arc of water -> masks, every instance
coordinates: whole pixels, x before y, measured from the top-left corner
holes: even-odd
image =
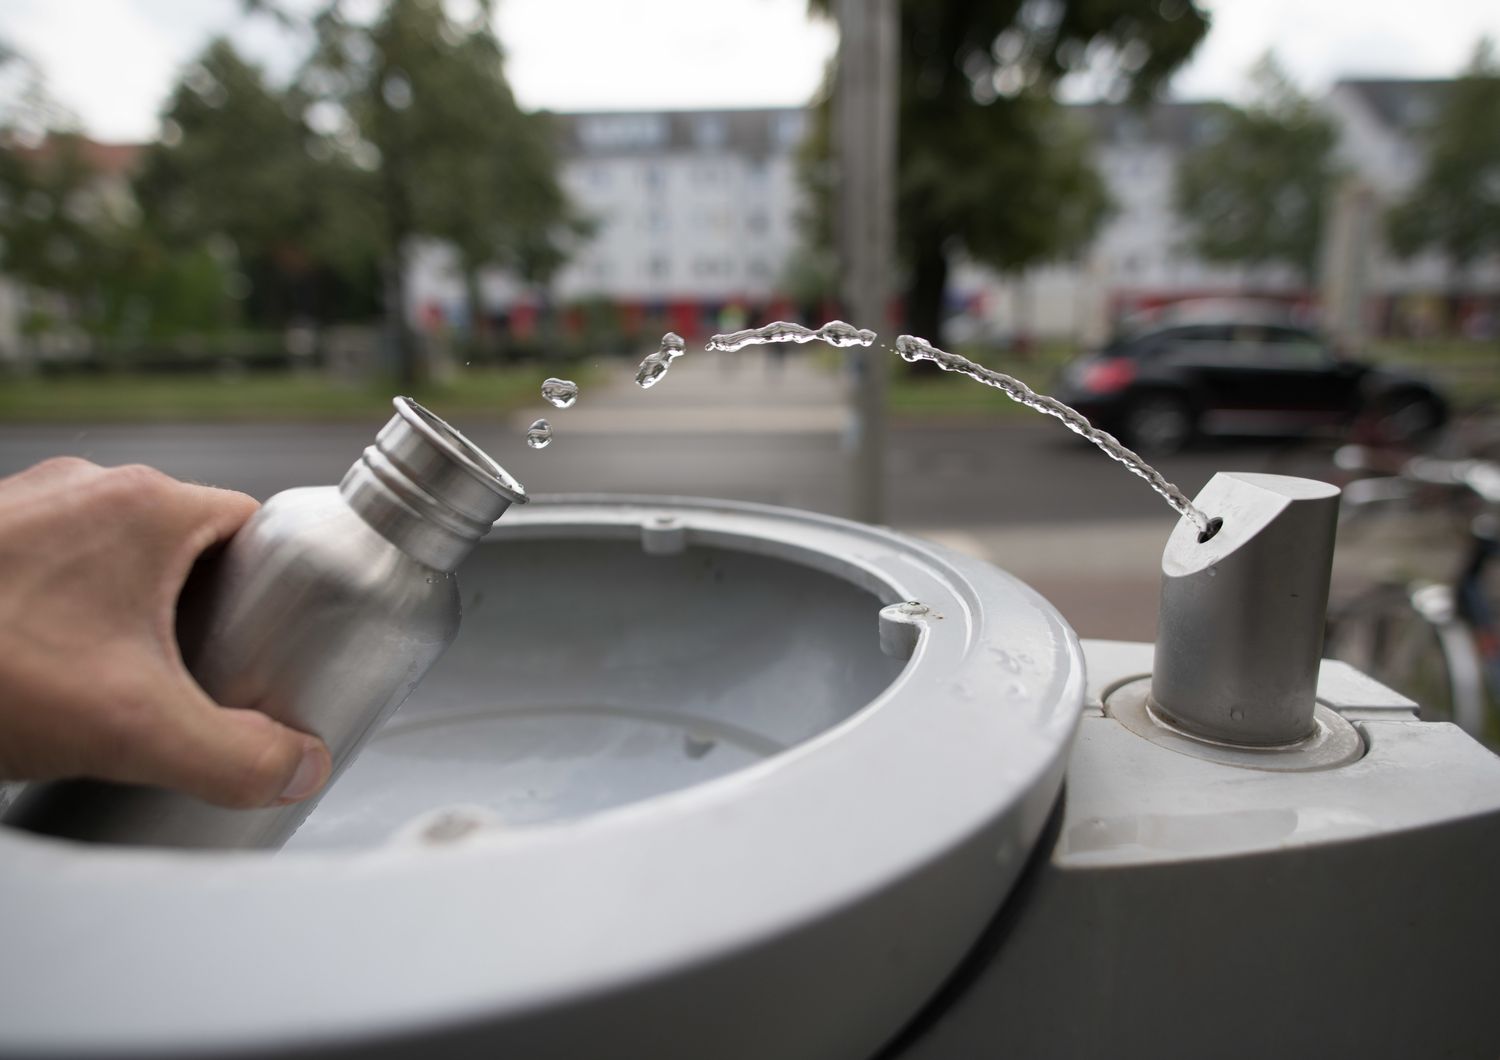
[[[908,362],[929,360],[944,370],[958,373],[999,390],[1014,401],[1060,420],[1071,430],[1090,441],[1109,456],[1143,479],[1181,515],[1195,525],[1201,533],[1209,533],[1210,519],[1189,500],[1185,494],[1136,453],[1127,447],[1111,434],[1096,427],[1078,411],[1050,396],[1038,394],[1023,382],[1011,376],[985,367],[961,355],[941,350],[918,336],[902,335],[896,339],[896,353]]]

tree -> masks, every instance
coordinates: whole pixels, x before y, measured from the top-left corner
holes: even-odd
[[[62,322],[94,336],[108,330],[120,302],[116,295],[132,249],[134,217],[129,205],[101,190],[98,172],[89,154],[93,146],[77,130],[77,119],[51,97],[38,68],[8,45],[0,44],[0,67],[12,81],[0,105],[0,270],[31,289],[48,292],[50,307],[34,304],[23,327],[34,334]],[[60,319],[52,319],[52,309],[61,309]]]
[[[898,248],[906,266],[906,324],[909,330],[941,343],[942,302],[951,258],[957,252],[1006,271],[1075,253],[1089,240],[1107,210],[1107,196],[1090,160],[1086,136],[1053,100],[1060,82],[1070,75],[1095,78],[1109,96],[1146,100],[1190,54],[1207,31],[1208,16],[1189,0],[901,0],[897,194]],[[830,173],[809,188],[815,198],[831,194]],[[812,0],[815,10],[828,11],[829,0]]]
[[[1426,157],[1423,172],[1411,194],[1393,209],[1389,219],[1392,243],[1397,252],[1408,256],[1428,247],[1440,249],[1460,271],[1487,254],[1500,252],[1500,121],[1500,66],[1493,44],[1487,39],[1480,42],[1467,69],[1448,89],[1426,136]]]
[[[478,0],[473,19],[451,18],[439,0],[386,0],[373,21],[361,21],[349,15],[340,0],[330,0],[311,19],[318,43],[298,83],[321,114],[331,148],[371,171],[372,206],[382,244],[385,315],[401,381],[412,383],[418,368],[404,321],[404,256],[414,236],[425,235],[447,240],[458,249],[470,290],[471,311],[478,312],[476,271],[488,262],[509,265],[533,279],[544,280],[565,260],[569,240],[581,229],[557,180],[550,127],[545,116],[522,113],[503,74],[503,51],[492,30],[493,0]]]
[[[207,248],[230,267],[231,286],[243,298],[247,317],[258,324],[278,326],[297,318],[327,319],[345,309],[372,309],[373,302],[360,303],[355,294],[373,278],[381,244],[371,235],[370,174],[323,144],[307,125],[308,100],[298,89],[283,90],[269,84],[262,70],[242,58],[227,40],[218,39],[186,68],[164,107],[164,137],[148,151],[135,191],[154,238],[173,251],[196,255]]]
[[[1185,153],[1178,165],[1175,191],[1176,209],[1189,225],[1191,248],[1205,260],[1256,265],[1282,264],[1294,269],[1306,285],[1315,279],[1325,201],[1337,173],[1333,152],[1337,134],[1332,122],[1300,94],[1268,53],[1251,72],[1256,95],[1253,103],[1244,109],[1225,104],[1217,106],[1217,131],[1209,140]]]

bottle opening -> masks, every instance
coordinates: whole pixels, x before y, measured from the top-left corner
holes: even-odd
[[[529,499],[524,486],[490,456],[447,422],[409,397],[402,396],[394,399],[393,404],[401,417],[455,458],[456,463],[471,474],[506,496],[514,503],[527,503]]]

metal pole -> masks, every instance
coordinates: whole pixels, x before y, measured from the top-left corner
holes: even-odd
[[[887,316],[895,242],[894,183],[895,179],[899,17],[897,0],[837,0],[836,10],[840,31],[838,71],[834,101],[834,146],[838,176],[837,189],[841,292],[850,320],[857,326],[876,330],[889,346],[892,339]],[[877,345],[857,350],[854,404],[855,442],[852,471],[854,516],[867,522],[882,522],[884,510],[885,388],[891,354]]]

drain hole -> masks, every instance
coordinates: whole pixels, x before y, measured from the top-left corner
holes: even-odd
[[[1209,522],[1207,528],[1198,535],[1198,543],[1205,543],[1215,536],[1222,527],[1223,523],[1222,517],[1214,517]]]

